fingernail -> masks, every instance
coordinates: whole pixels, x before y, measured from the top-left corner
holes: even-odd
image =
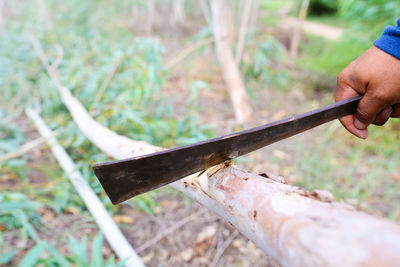
[[[368,135],[369,135],[368,130],[367,130],[360,132],[359,138],[360,137],[363,139],[367,139]]]
[[[366,129],[366,125],[357,119],[354,120],[354,125],[357,129],[362,130]]]

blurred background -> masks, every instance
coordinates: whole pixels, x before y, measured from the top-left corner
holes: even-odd
[[[41,114],[106,208],[147,266],[277,266],[230,225],[175,190],[165,187],[142,195],[116,206],[112,205],[89,166],[109,159],[82,134],[61,101],[54,83],[41,62],[32,40],[36,40],[59,73],[61,84],[68,88],[98,122],[122,135],[155,145],[169,148],[187,144],[295,115],[334,102],[337,75],[347,64],[367,49],[389,23],[393,25],[400,14],[399,0],[234,0],[230,1],[144,0],[70,0],[66,1],[46,0],[0,0],[0,164],[0,264],[7,266],[62,266],[70,264],[76,266],[111,266],[123,264],[109,247],[83,202],[24,111],[28,105],[41,103]],[[371,127],[368,140],[360,140],[347,133],[337,120],[237,159],[235,165],[255,173],[271,172],[285,177],[289,184],[329,190],[337,200],[349,203],[368,213],[396,221],[400,221],[400,121],[392,120],[382,127]],[[233,69],[239,82],[233,86],[225,78]],[[232,102],[235,92],[245,93],[239,104]],[[27,144],[30,149],[18,154]]]

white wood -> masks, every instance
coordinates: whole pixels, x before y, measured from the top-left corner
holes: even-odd
[[[75,164],[66,152],[58,143],[55,136],[45,123],[38,113],[34,110],[28,108],[26,111],[27,116],[33,121],[39,132],[47,141],[51,148],[51,150],[60,165],[69,178],[71,182],[84,202],[90,212],[113,250],[121,260],[128,259],[125,266],[134,267],[144,267],[144,266],[137,254],[112,219],[97,196],[83,177],[80,172],[78,172]]]

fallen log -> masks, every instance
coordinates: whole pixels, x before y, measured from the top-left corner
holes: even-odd
[[[400,261],[400,226],[395,223],[363,213],[346,204],[334,202],[331,194],[326,191],[317,190],[309,192],[301,188],[285,184],[271,175],[260,176],[224,164],[213,167],[201,174],[192,175],[175,182],[170,185],[204,206],[231,223],[268,255],[284,266],[397,266]],[[63,101],[77,125],[92,142],[107,154],[117,160],[157,151],[161,149],[143,142],[134,141],[113,132],[95,121],[67,88],[61,85],[57,75],[49,73],[58,90]],[[48,72],[55,71],[50,68],[46,68]]]

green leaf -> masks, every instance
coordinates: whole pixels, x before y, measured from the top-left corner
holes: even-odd
[[[115,265],[117,267],[121,267],[125,266],[126,262],[130,259],[128,258],[130,257],[126,258],[122,260]]]
[[[47,247],[49,251],[54,258],[54,259],[60,266],[65,267],[69,267],[70,265],[68,261],[64,258],[64,256],[59,253],[54,247],[49,244],[48,243],[48,247]]]
[[[20,210],[19,209],[35,210],[39,208],[40,206],[40,204],[36,202],[32,201],[25,201],[23,202],[6,202],[0,203],[0,212]]]
[[[19,267],[26,267],[35,266],[35,265],[39,259],[41,254],[45,250],[47,246],[47,242],[42,241],[38,243],[32,248],[31,248],[22,260],[19,265]]]
[[[92,258],[91,265],[92,267],[103,266],[103,257],[102,253],[103,243],[103,235],[101,231],[100,231],[98,235],[95,238],[92,245]]]
[[[29,220],[25,213],[20,210],[16,210],[18,211],[15,211],[16,216],[20,221],[20,222],[25,230],[31,238],[37,242],[40,242],[40,239],[37,234],[36,231],[32,225],[29,221]]]
[[[17,251],[18,250],[13,249],[13,250],[3,253],[0,256],[0,264],[6,264],[12,260]]]
[[[88,266],[88,260],[87,253],[86,248],[87,250],[86,243],[87,238],[85,235],[82,239],[81,243],[80,243],[75,239],[71,236],[69,238],[69,247],[71,251],[72,251],[74,255],[73,259],[74,263],[76,263],[77,266],[84,267]]]

